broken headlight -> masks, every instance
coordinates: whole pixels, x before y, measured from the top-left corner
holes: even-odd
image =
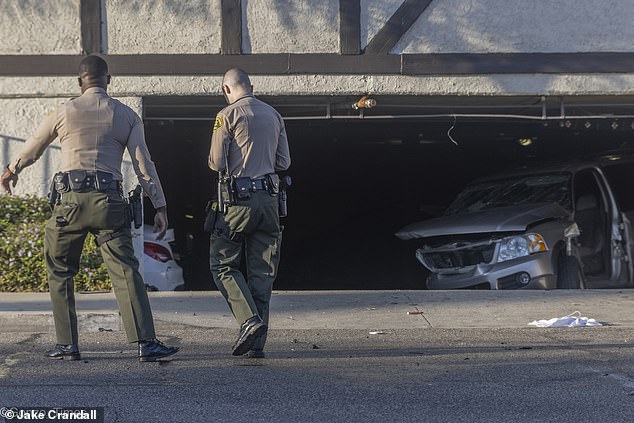
[[[498,262],[502,262],[540,252],[547,251],[548,248],[542,236],[538,234],[532,233],[524,235],[509,237],[500,241],[498,256]]]

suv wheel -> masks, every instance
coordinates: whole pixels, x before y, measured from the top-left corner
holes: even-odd
[[[583,274],[578,261],[575,256],[569,256],[565,254],[561,254],[559,258],[558,265],[557,285],[557,289],[579,289],[583,287]]]

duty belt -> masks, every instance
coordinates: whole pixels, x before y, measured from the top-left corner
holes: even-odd
[[[264,179],[251,179],[251,189],[252,191],[261,190],[268,190],[268,184],[266,180]]]
[[[245,193],[251,191],[253,192],[259,190],[268,190],[269,186],[268,181],[264,178],[256,179],[252,179],[248,177],[238,177],[233,179],[233,183],[238,194],[239,193]]]
[[[268,181],[265,179],[252,179],[248,177],[239,177],[233,179],[233,190],[238,199],[245,199],[250,198],[251,193],[260,190],[266,190],[268,191],[270,187]]]
[[[78,170],[74,170],[66,172],[60,172],[54,176],[55,189],[58,193],[72,191],[78,192],[103,191],[116,190],[120,192],[122,188],[121,181],[113,179],[113,175],[111,173],[99,171],[93,172]]]

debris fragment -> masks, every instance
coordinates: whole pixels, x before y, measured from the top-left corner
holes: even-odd
[[[536,320],[528,324],[528,325],[540,327],[581,327],[600,326],[604,325],[592,318],[585,317],[581,317],[581,314],[578,310],[568,315],[558,318],[554,318],[547,320]]]

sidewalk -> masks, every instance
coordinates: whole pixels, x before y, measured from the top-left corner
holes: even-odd
[[[526,328],[530,321],[564,316],[578,311],[585,316],[612,326],[634,327],[634,290],[558,290],[554,291],[274,291],[271,305],[271,327],[277,329],[364,329],[371,330],[419,328]],[[221,295],[215,292],[155,292],[149,293],[155,319],[159,325],[163,322],[205,327],[236,328],[237,325]],[[51,308],[48,294],[26,294],[0,293],[0,330],[4,332],[52,332]],[[116,302],[113,293],[78,294],[76,298],[79,324],[81,331],[122,330]],[[408,315],[407,312],[419,310],[424,314]]]

